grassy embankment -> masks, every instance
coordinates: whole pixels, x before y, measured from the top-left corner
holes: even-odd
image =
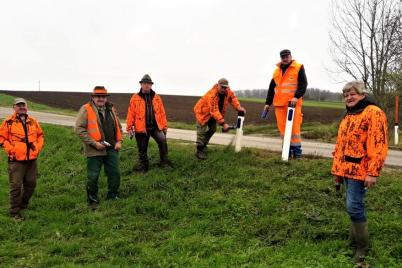
[[[130,173],[137,157],[133,141],[125,140],[124,147],[130,149],[121,152],[122,181],[121,186],[121,201],[104,201],[106,182],[103,173],[100,180],[101,206],[96,212],[88,211],[85,201],[85,179],[86,173],[85,158],[80,154],[81,144],[70,128],[44,125],[46,136],[46,146],[39,160],[39,177],[37,191],[33,197],[30,209],[24,213],[26,220],[21,223],[16,223],[8,217],[8,189],[5,154],[0,155],[0,267],[83,267],[303,267],[353,267],[350,258],[353,252],[349,249],[347,238],[349,220],[344,208],[344,198],[334,192],[332,177],[329,172],[331,161],[327,159],[310,158],[282,163],[278,154],[256,150],[244,150],[238,154],[223,147],[210,147],[208,161],[198,162],[193,155],[195,146],[170,140],[170,157],[176,168],[172,170],[162,170],[155,165],[158,157],[157,148],[154,142],[150,142],[151,170],[145,175]],[[398,267],[402,261],[402,209],[400,170],[386,169],[377,186],[368,193],[367,200],[372,246],[369,262],[377,267]]]

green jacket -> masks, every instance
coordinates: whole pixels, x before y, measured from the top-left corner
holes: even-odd
[[[87,157],[98,156],[103,156],[107,155],[106,149],[102,150],[96,150],[95,145],[96,141],[88,134],[87,129],[87,112],[84,106],[82,106],[79,111],[76,119],[75,128],[76,133],[82,141],[84,145],[84,152]],[[97,116],[98,126],[101,126],[99,116],[98,110],[92,100],[90,103],[94,110]],[[121,131],[122,131],[122,127],[120,122],[113,108],[112,111],[112,116],[117,119],[118,124]],[[102,128],[100,130],[103,139],[104,136]],[[111,104],[106,104],[109,105]]]

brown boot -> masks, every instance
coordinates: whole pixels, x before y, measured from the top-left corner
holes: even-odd
[[[201,160],[203,160],[207,159],[207,156],[205,151],[205,147],[203,146],[197,146],[197,148],[196,157]]]
[[[354,256],[354,260],[358,267],[366,267],[360,265],[365,265],[364,260],[367,255],[369,247],[369,241],[368,226],[367,222],[362,222],[364,223],[352,223],[352,228],[354,231],[354,236],[356,244],[356,252]]]

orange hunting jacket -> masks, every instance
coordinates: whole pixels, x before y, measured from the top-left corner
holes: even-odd
[[[216,120],[218,124],[222,125],[225,122],[224,117],[227,107],[229,103],[237,110],[240,108],[240,104],[237,98],[231,90],[230,88],[227,88],[223,106],[222,112],[219,111],[219,105],[218,86],[216,83],[213,88],[208,91],[203,97],[201,97],[194,107],[193,109],[197,122],[201,125],[205,125],[210,119],[212,116]]]
[[[2,124],[0,128],[0,146],[2,146],[8,155],[9,159],[12,161],[20,161],[33,160],[37,158],[44,145],[44,141],[43,132],[38,122],[32,117],[27,115],[26,120],[26,133],[22,122],[19,118],[15,112],[14,114],[5,119]]]
[[[387,124],[385,113],[378,107],[374,105],[368,105],[361,113],[355,114],[347,114],[340,123],[337,140],[333,157],[332,174],[338,176],[359,180],[365,180],[367,175],[376,177],[379,176],[381,168],[383,167],[387,153],[388,147]]]
[[[144,99],[138,94],[134,94],[131,98],[127,114],[126,123],[127,127],[127,131],[131,130],[133,126],[136,133],[146,133],[146,104]],[[153,109],[156,123],[159,130],[167,131],[167,127],[167,122],[166,115],[162,99],[158,94],[151,92],[151,94],[154,94],[152,101]]]

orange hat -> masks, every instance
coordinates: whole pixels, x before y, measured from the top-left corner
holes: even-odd
[[[106,88],[103,86],[95,86],[95,88],[93,90],[92,96],[109,96],[109,94],[107,92]]]

